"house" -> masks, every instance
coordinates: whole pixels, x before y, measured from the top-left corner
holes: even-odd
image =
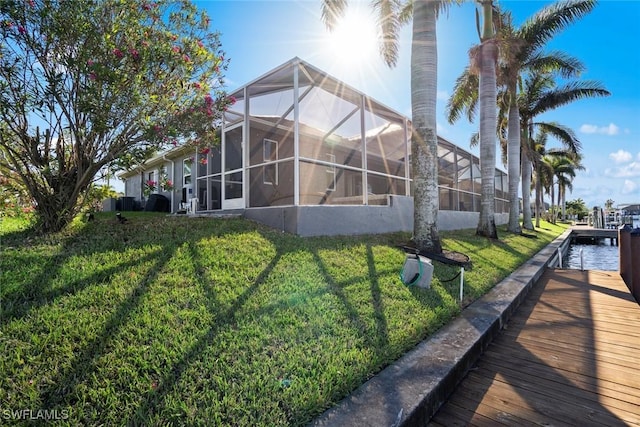
[[[640,215],[640,204],[636,203],[637,204],[632,204],[618,205],[618,210],[622,211],[623,216],[624,215],[629,215],[636,216]]]
[[[282,230],[302,235],[357,234],[402,231],[411,231],[413,227],[413,205],[410,170],[410,120],[297,57],[229,94],[237,100],[224,114],[219,147],[197,151],[193,148],[177,147],[119,175],[125,182],[125,195],[142,202],[145,181],[158,182],[163,174],[173,180],[174,187],[172,191],[154,190],[169,198],[172,213],[185,209],[192,213],[241,212],[244,216]],[[477,224],[480,207],[480,175],[479,158],[439,137],[438,155],[439,163],[440,207],[438,225],[440,229],[474,228]],[[508,220],[507,175],[496,168],[496,223],[503,224]]]

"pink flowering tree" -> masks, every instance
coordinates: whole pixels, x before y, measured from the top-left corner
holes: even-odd
[[[210,21],[206,14],[188,1],[88,0],[10,0],[0,2],[0,173],[12,176],[21,181],[33,199],[40,229],[45,232],[58,231],[65,227],[78,212],[92,183],[100,177],[101,171],[137,164],[162,149],[184,143],[196,144],[203,147],[215,144],[221,113],[231,101],[224,92],[223,74],[227,66],[217,32],[210,30]]]

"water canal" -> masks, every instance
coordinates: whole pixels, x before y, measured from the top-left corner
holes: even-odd
[[[618,271],[619,267],[619,250],[618,246],[613,245],[610,239],[604,239],[597,244],[571,244],[567,253],[563,258],[563,264],[564,268],[573,269],[581,269],[582,264],[584,270],[595,270]],[[633,228],[640,227],[640,220],[635,218]]]

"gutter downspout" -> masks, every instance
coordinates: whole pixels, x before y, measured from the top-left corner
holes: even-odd
[[[140,165],[136,166],[136,168],[139,173],[140,179],[140,194],[139,192],[140,199],[140,203],[144,202],[143,201],[144,195],[144,168]],[[125,197],[126,195],[126,187],[125,189]]]
[[[171,170],[172,172],[171,177],[175,190],[175,164],[174,160],[170,159],[167,158],[165,153],[165,155],[163,155],[163,159],[170,162],[171,164]],[[175,191],[171,189],[171,198],[170,196],[171,202],[171,213],[174,213],[174,197]]]

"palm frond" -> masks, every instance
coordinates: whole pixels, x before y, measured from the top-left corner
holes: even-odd
[[[557,2],[545,7],[526,20],[517,32],[518,37],[527,41],[527,50],[535,51],[544,46],[552,37],[592,11],[597,3],[596,0],[565,0]],[[530,54],[525,50],[521,54],[526,57]]]
[[[480,136],[479,132],[475,132],[471,135],[469,145],[470,143],[470,147],[477,147],[479,144],[480,140]]]
[[[584,64],[578,59],[560,51],[552,51],[550,52],[536,52],[523,64],[523,68],[536,72],[549,73],[557,72],[562,78],[568,78],[579,77],[581,73],[585,70]]]
[[[452,124],[458,120],[464,112],[469,122],[473,122],[477,110],[479,79],[477,75],[471,73],[469,65],[456,80],[454,87],[454,91],[447,103],[446,110],[447,120]]]
[[[391,67],[396,66],[399,52],[399,35],[401,24],[399,19],[400,9],[400,5],[397,1],[391,0],[374,0],[372,3],[373,10],[378,11],[377,24],[379,30],[379,34],[378,38],[380,54],[387,65]]]
[[[463,4],[467,0],[436,0],[435,4],[436,10],[436,17],[438,17],[442,14],[444,13],[448,13],[450,6],[456,4],[454,5],[459,5]],[[408,0],[409,2],[413,2],[413,0]]]
[[[574,131],[568,127],[555,122],[539,122],[534,124],[534,126],[549,135],[551,135],[555,138],[569,150],[575,153],[579,153],[582,150],[581,143],[576,136]]]
[[[534,73],[529,75],[522,81],[521,90],[518,96],[518,102],[520,113],[525,119],[528,118],[535,117],[533,111],[540,97],[547,91],[555,86],[555,82],[548,73]]]
[[[575,81],[567,83],[560,87],[546,92],[540,97],[532,110],[534,117],[547,111],[552,110],[577,100],[587,98],[609,96],[610,92],[603,87],[602,83],[595,81]]]
[[[347,5],[347,0],[322,0],[321,9],[321,18],[326,27],[331,31],[333,30],[338,20],[344,15]]]
[[[400,10],[398,14],[398,20],[402,25],[406,24],[410,22],[413,16],[413,1],[409,0],[404,4],[400,6]]]

